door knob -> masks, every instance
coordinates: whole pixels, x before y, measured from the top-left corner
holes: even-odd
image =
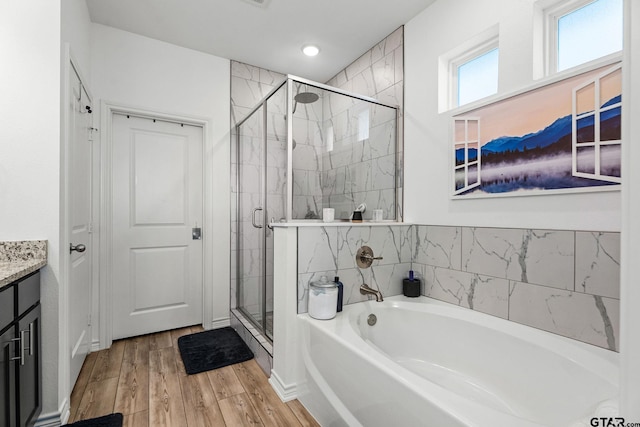
[[[86,250],[86,246],[83,244],[79,244],[74,246],[73,244],[70,244],[70,253],[74,251],[76,251],[80,253],[84,252]]]

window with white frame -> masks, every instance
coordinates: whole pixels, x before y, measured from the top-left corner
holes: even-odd
[[[622,75],[621,64],[617,64],[594,79],[573,89],[572,112],[572,174],[576,176],[610,182],[621,183],[621,177],[621,101]]]
[[[622,49],[623,33],[623,0],[563,0],[544,10],[546,40],[547,74],[551,74],[578,66],[605,57],[619,53]]]
[[[454,195],[460,194],[480,185],[480,175],[481,165],[479,140],[480,142],[480,122],[478,118],[474,117],[459,117],[454,120],[454,127],[453,131],[454,139]]]
[[[498,41],[498,37],[495,36],[479,45],[477,45],[451,60],[449,67],[451,83],[451,106],[454,107],[464,105],[480,99],[497,93],[498,87],[498,60],[499,56]]]

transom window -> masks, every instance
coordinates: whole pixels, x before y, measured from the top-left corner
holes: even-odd
[[[623,32],[623,0],[567,0],[545,10],[548,33],[547,37],[548,63],[548,73],[552,73],[565,70],[610,55],[618,53],[622,50]]]
[[[460,106],[497,93],[498,85],[498,48],[496,47],[464,63],[457,68],[458,96],[457,104]]]
[[[450,71],[452,83],[452,99],[454,106],[461,106],[494,94],[498,92],[498,60],[499,56],[498,41],[498,37],[494,37],[478,45],[477,45],[454,58],[450,62]]]

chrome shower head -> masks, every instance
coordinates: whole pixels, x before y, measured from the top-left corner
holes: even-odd
[[[303,104],[307,104],[315,102],[319,99],[319,95],[315,93],[311,92],[302,92],[295,95],[294,98],[295,101]]]

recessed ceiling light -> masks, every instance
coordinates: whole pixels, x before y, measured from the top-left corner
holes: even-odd
[[[318,55],[319,51],[319,48],[313,45],[306,45],[302,47],[302,50],[305,55],[312,57]]]

